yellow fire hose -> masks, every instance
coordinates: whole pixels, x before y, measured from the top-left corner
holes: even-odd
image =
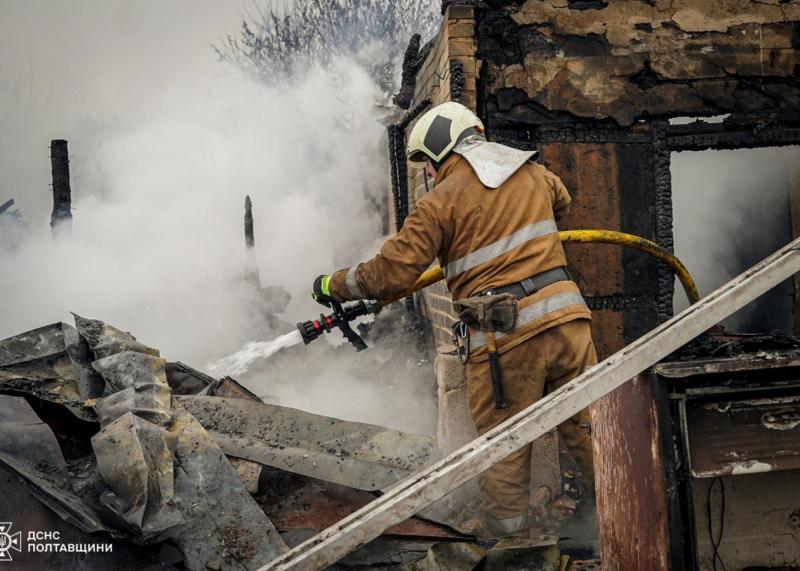
[[[358,317],[379,312],[381,307],[410,295],[443,279],[444,275],[441,267],[432,267],[422,274],[412,287],[396,297],[379,301],[361,301],[345,306],[332,301],[334,312],[329,315],[320,315],[320,318],[298,323],[297,327],[304,343],[307,344],[338,327],[346,338],[359,351],[367,347],[364,341],[350,326],[350,322]],[[700,296],[693,280],[685,266],[667,250],[653,242],[634,235],[609,230],[572,230],[559,232],[560,241],[567,243],[601,243],[621,245],[631,247],[649,254],[668,265],[678,277],[691,303],[696,303]],[[497,406],[502,409],[502,393],[496,390],[495,395]],[[500,387],[499,372],[493,378],[493,386]]]
[[[653,256],[670,267],[679,279],[691,304],[699,302],[700,296],[693,279],[685,266],[672,254],[664,248],[653,242],[637,236],[621,232],[606,230],[569,230],[559,232],[559,237],[562,243],[597,243],[612,244],[630,247],[644,252]],[[380,301],[385,305],[406,297],[443,279],[444,275],[440,267],[436,266],[425,271],[410,289],[403,293],[390,299]]]

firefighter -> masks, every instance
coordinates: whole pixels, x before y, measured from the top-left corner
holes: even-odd
[[[513,329],[493,333],[470,329],[467,375],[469,406],[479,434],[488,431],[597,363],[590,331],[590,313],[576,284],[571,280],[555,222],[566,214],[572,199],[559,178],[534,160],[538,152],[519,150],[485,140],[483,124],[475,114],[459,103],[449,102],[434,107],[419,118],[409,136],[407,156],[412,165],[424,167],[434,182],[433,190],[420,199],[398,233],[387,240],[372,260],[315,279],[312,295],[320,302],[389,298],[408,289],[437,257],[457,308],[459,300],[512,299],[515,309]],[[482,519],[487,530],[495,536],[526,535],[532,526],[529,515],[531,448],[528,444],[481,475]],[[588,482],[593,481],[588,411],[583,410],[558,428]],[[487,344],[491,340],[499,360],[506,408],[498,408],[491,382]]]

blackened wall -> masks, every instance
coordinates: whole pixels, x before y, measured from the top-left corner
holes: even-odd
[[[672,216],[670,158],[671,151],[798,144],[800,136],[800,2],[773,0],[548,0],[504,1],[488,0],[476,13],[478,78],[476,106],[491,139],[524,148],[539,148],[543,163],[562,178],[573,197],[573,206],[562,229],[601,228],[633,233],[672,249]],[[603,565],[604,569],[692,569],[677,533],[669,536],[665,506],[666,475],[658,472],[657,446],[638,446],[652,416],[659,407],[655,398],[634,379],[592,406],[593,440]],[[614,246],[567,245],[569,265],[593,310],[593,334],[601,359],[645,333],[671,314],[674,279],[669,271],[642,253]],[[721,124],[670,125],[670,118],[729,114]],[[640,494],[626,494],[619,486],[653,491],[653,497],[642,503]]]
[[[692,137],[686,133],[674,134],[667,121],[671,117],[731,114],[716,134],[698,133],[707,147],[766,145],[792,131],[790,139],[797,139],[800,120],[800,84],[797,71],[800,40],[800,2],[746,1],[633,0],[622,2],[548,0],[521,2],[490,1],[487,8],[477,11],[478,108],[491,138],[517,146],[540,148],[545,165],[562,177],[575,200],[565,228],[602,228],[633,233],[672,248],[672,217],[669,164],[670,141]],[[668,271],[641,253],[610,246],[567,246],[569,262],[595,314],[594,333],[601,356],[606,356],[670,316],[674,279]],[[759,126],[771,130],[772,136],[761,138]]]

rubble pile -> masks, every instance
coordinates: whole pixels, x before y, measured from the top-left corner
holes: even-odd
[[[215,380],[181,363],[167,363],[158,350],[142,344],[131,335],[102,322],[75,316],[76,328],[61,322],[0,341],[0,421],[3,427],[0,443],[0,463],[21,478],[34,495],[63,519],[87,534],[99,532],[147,546],[167,541],[182,553],[182,565],[189,569],[256,569],[287,549],[287,544],[243,483],[243,477],[255,493],[262,464],[371,492],[390,485],[429,462],[435,447],[432,439],[373,426],[323,417],[261,402],[232,379]]]
[[[180,362],[169,362],[155,349],[107,323],[75,315],[75,326],[55,323],[0,341],[0,487],[18,528],[90,547],[66,555],[55,549],[49,557],[38,552],[19,554],[18,561],[36,561],[36,568],[253,570],[372,501],[376,495],[438,458],[435,439],[364,423],[346,421],[267,403],[228,376],[217,380]],[[407,520],[338,564],[336,568],[369,567],[415,571],[442,569],[514,568],[514,561],[542,562],[531,569],[566,569],[554,544],[497,544],[463,532],[463,519],[449,517],[453,510],[439,509]]]

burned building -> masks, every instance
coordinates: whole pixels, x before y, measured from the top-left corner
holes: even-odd
[[[430,185],[422,172],[408,171],[404,158],[404,136],[420,113],[442,101],[458,101],[474,110],[483,121],[489,139],[523,149],[539,149],[542,163],[561,177],[573,196],[573,206],[561,229],[601,228],[628,232],[673,249],[674,225],[671,158],[676,152],[800,145],[800,3],[776,1],[529,1],[443,2],[443,21],[438,34],[426,46],[413,39],[406,54],[396,122],[389,127],[392,190],[390,215],[397,227]],[[772,405],[793,419],[798,409],[788,401],[775,405],[757,400],[774,389],[772,375],[781,378],[780,398],[796,399],[794,345],[774,360],[761,358],[757,344],[751,344],[739,354],[731,354],[725,373],[704,360],[694,366],[667,364],[623,386],[592,406],[600,534],[605,567],[612,569],[715,568],[720,556],[730,568],[800,566],[796,520],[800,499],[787,482],[798,476],[765,476],[745,485],[732,465],[736,450],[721,450],[720,426],[735,425],[753,438],[753,461],[765,471],[795,470],[797,424],[783,432],[752,426],[752,418],[771,418]],[[569,265],[593,313],[593,333],[601,359],[609,356],[672,316],[675,278],[667,267],[635,250],[605,246],[567,244]],[[440,392],[440,434],[452,439],[452,450],[471,438],[463,404],[463,376],[450,347],[453,307],[447,288],[441,282],[416,295],[416,310],[429,321],[437,349]],[[781,516],[766,520],[746,539],[742,514],[724,523],[727,536],[721,546],[709,540],[700,508],[719,514],[721,498],[708,493],[716,478],[729,482],[728,505],[759,489],[771,489],[752,514],[773,510]],[[786,217],[773,223],[783,226],[784,243],[800,235],[800,184],[795,180],[786,198]],[[699,466],[701,452],[679,445],[691,441],[716,458],[714,467]],[[705,400],[678,380],[697,376]],[[800,323],[799,283],[794,284],[794,324]],[[733,398],[728,390],[742,383],[750,389]],[[701,412],[714,407],[739,411],[728,415]],[[793,446],[778,445],[787,434],[793,435]],[[769,539],[781,535],[790,543],[778,545]],[[755,383],[739,379],[754,375],[762,380]],[[759,454],[783,456],[766,461]],[[780,361],[779,373],[770,368]]]
[[[447,2],[442,29],[430,45],[406,58],[416,67],[414,96],[407,106],[413,115],[434,104],[453,99],[473,108],[483,120],[490,139],[524,148],[539,148],[544,165],[559,174],[573,194],[574,204],[564,227],[622,229],[669,247],[673,244],[669,154],[676,151],[780,146],[800,143],[798,127],[797,28],[800,10],[796,3],[667,2],[489,2],[491,7]],[[672,313],[673,276],[653,260],[630,251],[569,245],[569,258],[595,316],[595,331],[600,351],[607,356]],[[427,188],[420,173],[408,172],[400,160],[402,138],[390,137],[395,192],[392,215],[399,222]],[[441,285],[438,292],[427,291],[420,296],[440,342],[449,342],[449,329],[443,321],[451,313]],[[723,123],[670,124],[669,118],[714,116],[729,114]],[[413,125],[413,117],[405,117],[393,128]]]
[[[466,464],[471,476],[509,452],[515,438],[477,439],[466,407],[463,369],[451,347],[452,299],[441,282],[405,300],[405,307],[430,325],[439,385],[438,440],[372,424],[350,422],[266,403],[230,378],[216,379],[160,355],[159,351],[100,321],[76,318],[76,327],[58,323],[0,341],[0,484],[16,526],[0,526],[1,555],[19,552],[18,528],[34,533],[18,563],[32,566],[41,552],[54,554],[34,564],[60,568],[86,566],[85,553],[103,554],[92,563],[113,568],[296,569],[373,565],[416,571],[441,568],[457,560],[466,567],[566,569],[570,562],[551,543],[531,554],[529,545],[486,548],[493,539],[473,537],[479,525],[459,527],[476,512],[470,494],[444,500],[461,502],[457,525],[436,501],[463,483],[456,467]],[[671,168],[674,153],[710,149],[739,149],[800,144],[800,103],[797,64],[800,4],[781,0],[693,2],[686,0],[464,2],[444,1],[442,26],[430,43],[414,37],[406,52],[395,120],[388,130],[392,181],[389,224],[396,229],[431,186],[422,173],[408,170],[404,153],[406,135],[421,112],[442,101],[457,100],[479,113],[489,138],[519,148],[541,150],[541,161],[564,180],[575,200],[563,228],[622,230],[673,249],[677,224]],[[616,382],[613,393],[574,402],[593,403],[599,547],[605,569],[784,569],[800,567],[800,503],[796,483],[800,465],[800,341],[789,334],[731,333],[718,327],[666,357],[666,352]],[[594,314],[594,336],[602,359],[638,343],[672,315],[675,277],[667,267],[638,251],[609,246],[568,244],[570,266]],[[588,503],[576,493],[555,433],[529,434],[526,443],[535,438],[533,511],[548,525],[552,507],[571,513]],[[269,297],[253,262],[252,204],[246,200],[247,279],[259,304]],[[793,185],[782,230],[786,242],[800,233],[800,187]],[[65,204],[69,188],[62,179],[54,198]],[[79,545],[64,560],[55,548]],[[437,448],[456,457],[436,462]],[[800,268],[800,244],[790,254]],[[415,352],[415,340],[396,344]],[[800,320],[793,288],[794,323]],[[379,541],[400,546],[382,550]]]

